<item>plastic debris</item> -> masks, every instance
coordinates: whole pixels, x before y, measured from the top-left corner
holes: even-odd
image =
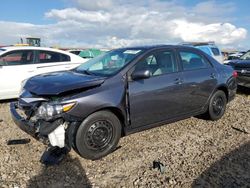
[[[240,132],[247,134],[249,134],[249,130],[248,132],[245,128],[241,128],[243,129],[233,126],[232,127],[233,129]]]
[[[54,147],[55,146],[51,147],[50,147],[46,150],[45,151],[42,156],[40,160],[41,163],[45,165],[57,165],[63,160],[66,155],[70,150],[68,148],[64,147],[65,148],[60,148],[56,146]]]
[[[26,144],[30,142],[30,139],[26,138],[24,139],[17,139],[9,140],[7,141],[7,145],[15,145]]]
[[[161,173],[164,173],[166,168],[163,164],[164,163],[162,163],[158,161],[153,161],[153,169],[157,168]]]

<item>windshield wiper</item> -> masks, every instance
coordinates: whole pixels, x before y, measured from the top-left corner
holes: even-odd
[[[90,70],[81,70],[75,69],[76,72],[81,73],[88,75],[96,75],[94,73],[89,71]]]
[[[82,72],[85,74],[89,75],[93,75],[93,73],[88,70],[83,70]]]

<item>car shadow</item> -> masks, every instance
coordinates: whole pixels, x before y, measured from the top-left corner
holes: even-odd
[[[83,169],[79,159],[75,158],[74,159],[69,156],[71,155],[67,155],[67,156],[59,165],[47,166],[43,166],[43,168],[40,174],[33,177],[28,181],[27,186],[29,188],[39,188],[43,187],[50,188],[74,187],[88,188],[92,187],[92,186],[86,175],[85,170]]]
[[[237,92],[239,94],[250,95],[250,88],[239,86],[238,85]]]
[[[229,153],[224,156],[218,161],[216,162],[206,170],[196,179],[195,180],[192,185],[193,188],[202,187],[228,187],[232,188],[237,187],[249,187],[250,185],[250,142],[247,142],[247,143],[241,146],[235,150]]]

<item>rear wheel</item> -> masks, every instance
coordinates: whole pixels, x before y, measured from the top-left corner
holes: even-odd
[[[213,120],[217,120],[221,118],[224,115],[226,107],[227,101],[227,100],[226,96],[224,92],[220,90],[219,90],[215,92],[211,98],[209,103],[208,114],[209,119]]]
[[[82,157],[93,160],[98,159],[105,156],[114,150],[118,143],[121,136],[121,124],[119,119],[112,112],[108,111],[99,111],[92,114],[84,120],[78,129],[76,135],[76,148],[78,152]]]

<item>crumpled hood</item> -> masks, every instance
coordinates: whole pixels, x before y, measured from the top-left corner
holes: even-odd
[[[61,94],[66,92],[75,90],[80,89],[84,89],[90,87],[94,87],[100,85],[104,82],[105,78],[106,77],[102,77],[91,75],[81,74],[76,72],[70,71],[62,71],[58,72],[48,73],[32,77],[32,78],[28,79],[24,86],[24,89],[36,95],[44,96],[47,95],[52,95],[52,96]]]

